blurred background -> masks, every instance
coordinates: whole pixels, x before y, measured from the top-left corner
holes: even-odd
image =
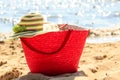
[[[65,23],[72,24],[88,28],[108,28],[112,26],[119,25],[120,25],[120,0],[0,0],[0,32],[10,32],[12,31],[11,27],[12,29],[13,24],[18,22],[21,16],[22,16],[28,13],[33,12],[39,12],[43,14],[46,21],[50,22],[61,23]]]

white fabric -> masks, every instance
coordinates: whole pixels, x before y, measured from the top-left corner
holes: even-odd
[[[51,23],[47,23],[49,24],[44,24],[43,27],[43,32],[48,32],[59,31],[59,28],[57,24]]]

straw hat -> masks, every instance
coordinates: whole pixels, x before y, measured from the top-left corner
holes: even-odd
[[[12,37],[14,38],[18,37],[16,38],[23,37],[28,37],[31,36],[29,37],[39,34],[41,34],[53,31],[59,31],[59,28],[57,24],[46,22],[44,22],[44,20],[43,16],[39,13],[30,13],[22,17],[19,23],[13,27],[13,29],[14,33]]]

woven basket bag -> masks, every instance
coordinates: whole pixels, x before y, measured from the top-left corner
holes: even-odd
[[[49,32],[44,34],[40,34],[29,38],[22,37],[20,38],[22,45],[22,46],[24,50],[26,60],[29,68],[32,73],[42,73],[42,74],[51,76],[56,75],[67,73],[72,73],[77,71],[79,62],[84,46],[86,39],[89,33],[89,30],[85,29],[76,30],[72,29],[67,29],[69,30],[65,30],[54,32]],[[67,26],[71,26],[70,25],[67,25]],[[71,25],[72,26],[74,26],[75,25]]]

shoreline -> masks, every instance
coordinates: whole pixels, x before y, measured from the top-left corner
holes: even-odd
[[[112,43],[120,41],[120,36],[105,36],[103,37],[94,37],[96,38],[92,37],[93,38],[90,37],[86,39],[86,43],[110,43],[108,42]]]
[[[108,28],[102,28],[92,29],[91,27],[89,35],[86,41],[88,43],[100,43],[111,42],[120,41],[120,37],[119,39],[120,35],[120,27],[118,26],[114,27]],[[12,32],[7,32],[5,33],[0,33],[0,41],[9,39],[9,36],[13,34]],[[89,29],[88,27],[87,29]]]
[[[120,36],[120,26],[118,27],[105,28],[91,29],[90,30],[90,37],[98,37],[111,36]]]

